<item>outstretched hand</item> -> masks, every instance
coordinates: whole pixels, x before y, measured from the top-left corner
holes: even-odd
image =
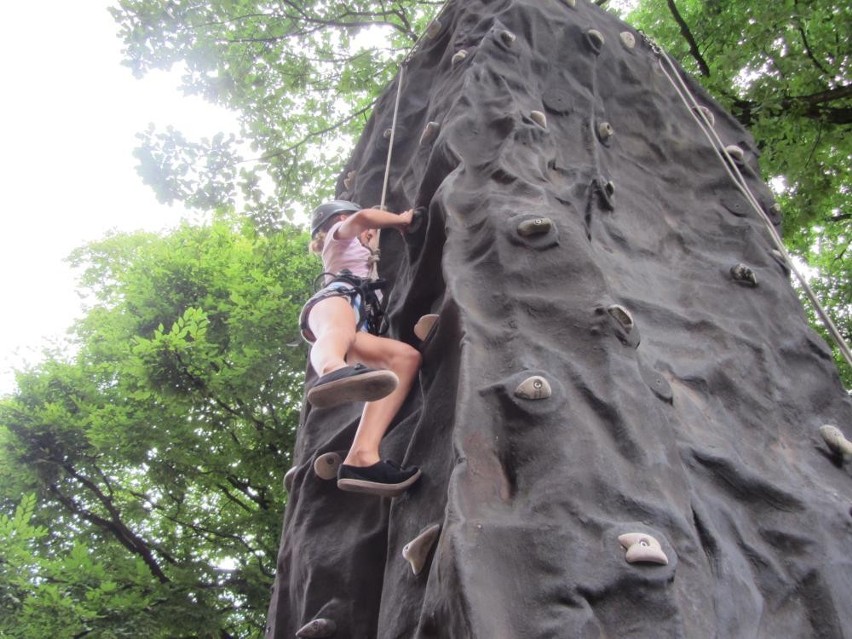
[[[408,209],[398,215],[398,228],[402,233],[406,233],[413,221],[414,209]]]

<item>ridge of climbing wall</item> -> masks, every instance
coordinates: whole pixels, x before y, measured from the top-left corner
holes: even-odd
[[[267,631],[269,637],[393,638],[398,637],[845,637],[852,626],[852,477],[849,466],[852,407],[823,342],[810,329],[767,228],[728,174],[736,167],[765,215],[780,226],[779,209],[759,176],[756,147],[748,133],[682,72],[671,79],[659,51],[631,27],[586,0],[467,1],[448,4],[413,54],[403,74],[387,202],[389,210],[424,207],[409,235],[383,231],[380,275],[389,280],[389,334],[419,347],[425,357],[420,380],[383,444],[383,455],[424,469],[421,482],[394,501],[339,491],[332,478],[352,439],[361,406],[304,409],[295,454]],[[337,196],[369,206],[380,203],[398,78],[380,100],[337,184]],[[698,104],[686,105],[675,87],[680,78]],[[724,146],[715,149],[701,127],[712,127]],[[418,319],[437,314],[435,325]]]

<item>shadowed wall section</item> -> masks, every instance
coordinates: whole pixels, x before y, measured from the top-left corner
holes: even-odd
[[[585,0],[521,0],[510,2],[465,1],[450,4],[412,57],[404,74],[387,208],[426,207],[409,235],[383,231],[380,274],[389,280],[389,334],[420,347],[425,358],[420,380],[384,443],[384,456],[423,467],[423,479],[395,501],[341,491],[314,471],[320,455],[348,449],[360,412],[358,405],[303,412],[269,616],[268,637],[517,639],[523,637],[848,637],[852,626],[852,471],[820,438],[819,427],[830,423],[850,434],[852,409],[824,343],[811,331],[765,226],[731,180],[692,113],[661,70],[659,57],[635,30]],[[380,202],[397,83],[387,88],[338,183],[338,196],[369,206]],[[771,193],[759,179],[754,141],[689,78],[684,78],[723,142],[741,149],[740,169],[765,213],[780,224]],[[412,333],[418,318],[432,312],[441,318],[423,342]]]

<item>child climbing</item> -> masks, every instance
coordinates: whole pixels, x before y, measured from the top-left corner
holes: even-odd
[[[404,342],[379,336],[368,331],[375,323],[369,315],[377,306],[375,287],[369,279],[378,229],[397,229],[404,233],[412,221],[412,210],[397,214],[378,209],[364,209],[350,201],[336,200],[321,205],[313,213],[311,231],[311,251],[321,255],[326,285],[308,300],[301,312],[300,328],[305,339],[312,344],[309,361],[319,378],[307,394],[308,401],[316,408],[326,408],[347,402],[366,401],[351,447],[338,472],[337,486],[343,490],[389,496],[401,494],[421,477],[417,467],[404,468],[389,460],[381,460],[379,450],[381,440],[408,394],[419,371],[421,356],[417,350]]]

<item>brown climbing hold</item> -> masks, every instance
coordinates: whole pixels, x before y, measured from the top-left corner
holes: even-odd
[[[521,382],[516,388],[514,392],[515,396],[523,399],[534,400],[546,399],[552,396],[552,389],[550,384],[547,379],[539,375],[535,375],[528,378]]]
[[[736,145],[730,145],[725,147],[725,151],[735,162],[740,163],[744,162],[744,152],[742,148]]]
[[[667,565],[669,562],[667,557],[663,551],[660,544],[653,536],[642,533],[627,533],[619,536],[618,541],[626,551],[625,558],[628,563],[655,563],[663,565]]]
[[[296,637],[300,639],[322,639],[332,637],[336,631],[336,623],[330,619],[324,618],[317,618],[306,624],[296,632]]]
[[[840,429],[830,424],[820,426],[819,431],[823,439],[829,448],[836,454],[840,456],[844,459],[852,458],[852,443],[845,437]]]
[[[739,263],[730,268],[730,273],[735,282],[750,286],[757,286],[757,279],[752,269],[741,263]]]
[[[551,219],[545,217],[523,220],[517,227],[517,231],[519,235],[526,237],[545,234],[551,231],[553,224]]]
[[[440,124],[435,121],[430,121],[425,126],[420,138],[419,143],[421,145],[429,144],[436,138],[440,128]]]
[[[711,110],[707,107],[702,105],[702,106],[693,107],[693,111],[699,114],[709,126],[713,127],[715,123],[715,118]]]
[[[422,341],[426,339],[432,328],[440,316],[436,314],[426,314],[419,319],[415,325],[413,330],[416,337]]]
[[[467,56],[467,51],[463,49],[453,55],[451,61],[452,66],[455,66],[465,60]]]
[[[535,110],[530,112],[530,118],[536,123],[543,128],[547,129],[547,124],[546,117],[544,113],[540,111]]]
[[[634,48],[636,43],[635,37],[630,31],[620,32],[620,38],[622,42],[627,48],[632,49]]]
[[[610,122],[605,122],[600,122],[597,128],[598,135],[600,140],[605,143],[616,133]]]
[[[504,30],[499,33],[499,37],[505,46],[509,47],[513,46],[516,40],[515,34],[506,30]]]
[[[411,566],[414,575],[420,574],[437,539],[441,528],[441,524],[433,524],[420,533],[417,537],[405,545],[402,551],[402,556]]]
[[[320,455],[314,462],[314,471],[317,476],[322,479],[327,480],[335,479],[337,476],[337,472],[343,460],[340,454],[336,452],[331,452]]]
[[[294,479],[297,469],[295,466],[290,468],[284,476],[283,481],[284,488],[287,493],[291,492]]]
[[[605,42],[605,39],[603,35],[599,30],[591,29],[586,32],[586,38],[587,42],[591,48],[596,54],[600,52]]]
[[[434,20],[427,26],[427,34],[429,38],[436,38],[440,31],[442,26],[440,20]]]
[[[628,333],[634,328],[634,321],[630,312],[625,307],[615,304],[608,307],[607,310],[610,315],[617,320]]]

